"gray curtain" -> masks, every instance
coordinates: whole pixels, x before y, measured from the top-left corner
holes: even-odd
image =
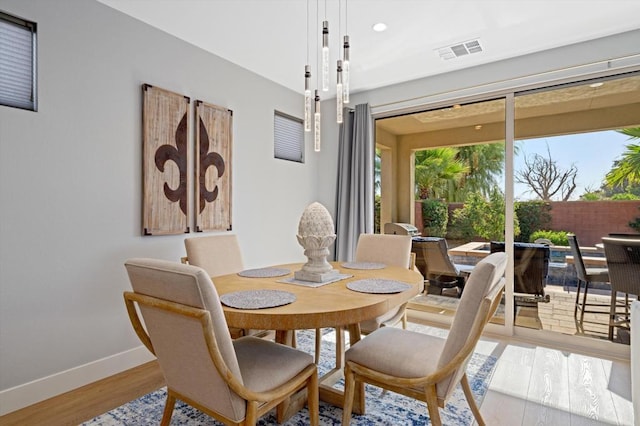
[[[375,149],[373,120],[368,104],[355,105],[355,110],[345,110],[343,123],[340,127],[338,161],[336,231],[336,260],[343,261],[349,261],[353,259],[358,238],[361,233],[372,233],[374,229],[374,165]]]

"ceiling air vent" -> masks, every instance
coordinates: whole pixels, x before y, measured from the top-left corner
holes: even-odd
[[[443,59],[446,60],[452,59],[463,56],[482,52],[483,50],[479,40],[476,39],[468,41],[449,46],[436,49],[437,54]]]

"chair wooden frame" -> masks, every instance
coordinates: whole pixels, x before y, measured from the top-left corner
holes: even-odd
[[[144,305],[172,313],[196,321],[200,323],[209,354],[212,362],[220,375],[234,392],[246,401],[246,414],[244,420],[240,422],[236,422],[189,398],[179,393],[167,386],[167,398],[161,423],[162,426],[169,426],[176,400],[179,399],[198,409],[215,419],[227,425],[255,425],[258,419],[276,406],[278,421],[281,422],[287,407],[287,399],[301,389],[306,387],[311,424],[317,426],[319,409],[318,394],[319,394],[317,368],[312,363],[285,384],[266,392],[255,392],[245,387],[227,366],[217,345],[210,313],[206,310],[185,305],[146,295],[130,292],[124,292],[124,298],[126,307],[130,320],[137,335],[148,350],[155,355],[152,342],[138,314],[136,304]]]
[[[461,367],[472,354],[486,324],[495,313],[500,303],[505,283],[504,277],[499,283],[493,286],[481,302],[479,310],[466,341],[461,350],[444,366],[428,376],[415,378],[405,378],[388,375],[348,360],[345,367],[345,402],[344,406],[342,424],[348,426],[351,420],[351,414],[356,385],[360,387],[362,399],[362,404],[364,408],[364,382],[422,401],[426,402],[432,425],[438,426],[442,424],[438,408],[443,408],[446,401],[438,397],[436,384]],[[478,406],[474,399],[466,373],[462,373],[460,381],[463,391],[472,412],[479,425],[485,425]]]

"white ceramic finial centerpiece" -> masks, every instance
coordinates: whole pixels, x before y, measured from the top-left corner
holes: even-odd
[[[332,267],[327,261],[327,257],[329,253],[328,247],[335,241],[334,224],[331,216],[327,209],[320,203],[314,202],[307,207],[303,213],[299,222],[297,238],[301,246],[305,249],[304,254],[308,257],[308,261],[299,271],[295,271],[295,279],[304,281],[323,282],[330,280],[339,275],[339,272]]]

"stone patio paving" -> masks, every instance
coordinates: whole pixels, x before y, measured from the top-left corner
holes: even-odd
[[[608,315],[610,300],[610,293],[606,290],[590,290],[588,294],[588,303],[600,303],[603,307],[589,307],[590,310],[598,310],[604,313],[585,313],[583,322],[578,321],[574,316],[574,310],[576,294],[576,287],[565,287],[557,285],[546,285],[545,290],[550,297],[550,303],[539,303],[534,307],[519,307],[516,316],[516,326],[548,330],[571,335],[581,335],[601,339],[608,339]],[[447,316],[452,316],[459,300],[453,297],[426,295],[421,295],[414,298],[409,304],[407,308]],[[499,309],[493,322],[504,323],[503,309]],[[623,333],[615,338],[622,342],[626,343],[627,334]]]

